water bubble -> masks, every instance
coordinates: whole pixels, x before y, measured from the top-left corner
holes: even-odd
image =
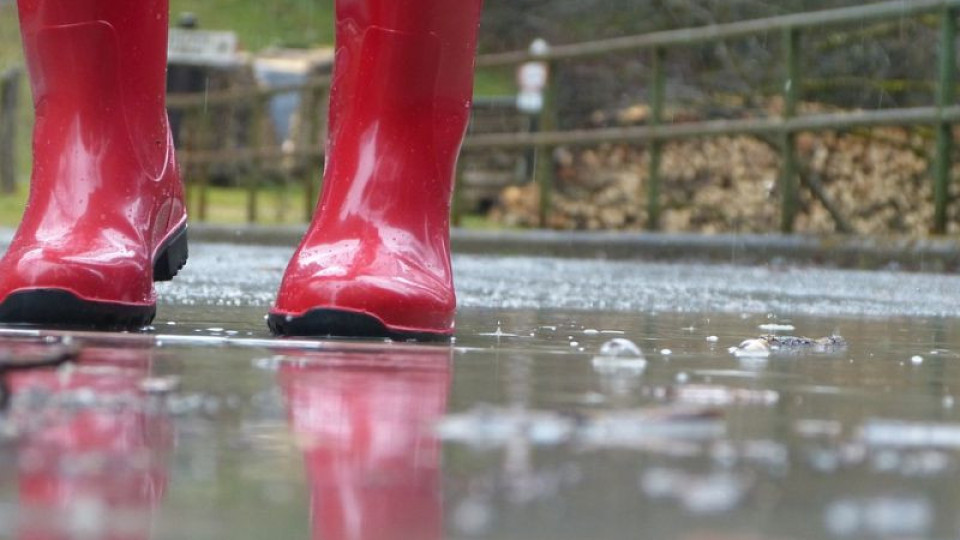
[[[918,355],[914,355],[911,359],[911,363],[916,366],[920,365],[924,362],[924,358],[922,356]]]
[[[719,340],[718,336],[712,335],[707,337],[706,336],[706,341],[711,343],[715,343],[719,341]]]
[[[645,371],[647,363],[641,350],[636,344],[629,340],[621,338],[616,338],[601,345],[600,354],[594,357],[592,361],[594,369],[599,373],[607,375],[638,375]]]
[[[640,348],[633,342],[627,339],[621,338],[617,338],[606,342],[600,347],[600,356],[612,357],[642,358],[643,354]]]
[[[663,356],[669,356],[673,353],[671,349],[665,349],[667,348],[660,350],[660,354]]]

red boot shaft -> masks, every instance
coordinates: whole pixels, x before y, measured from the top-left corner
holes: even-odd
[[[277,333],[306,334],[433,336],[452,334],[455,303],[449,248],[449,212],[455,164],[469,116],[480,1],[416,0],[340,0],[337,5],[337,50],[323,191],[316,218],[286,272],[270,322]]]
[[[171,265],[164,252],[176,239],[183,250],[186,213],[164,104],[167,30],[167,0],[19,0],[21,27],[36,111],[33,172],[29,201],[20,227],[0,267],[0,320],[7,322],[39,322],[96,323],[105,309],[115,323],[146,323],[155,308],[154,263],[161,258],[158,278],[170,278],[183,261]],[[34,312],[48,298],[66,298],[76,309],[60,310],[60,318]]]

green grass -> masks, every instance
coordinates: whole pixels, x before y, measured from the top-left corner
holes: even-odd
[[[18,192],[12,195],[8,195],[0,196],[0,227],[15,227],[18,225],[24,210],[28,190],[26,185],[22,184]]]
[[[299,186],[282,190],[274,188],[263,188],[257,192],[257,223],[267,225],[306,223],[304,192]],[[247,223],[248,191],[238,188],[208,187],[207,192],[207,207],[204,222],[220,224],[240,224]],[[188,194],[188,201],[192,221],[200,221],[200,188],[194,185]]]
[[[480,68],[476,71],[474,90],[476,95],[483,96],[499,96],[516,94],[517,90],[515,79],[515,71],[513,67],[486,67]]]
[[[170,0],[171,20],[174,24],[181,12],[192,12],[198,17],[200,28],[216,30],[232,30],[238,33],[241,44],[246,50],[257,51],[269,46],[295,47],[299,48],[333,43],[333,21],[334,15],[333,0]]]

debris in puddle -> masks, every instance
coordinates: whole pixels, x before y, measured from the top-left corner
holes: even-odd
[[[919,355],[915,355],[911,357],[911,363],[915,366],[923,365],[924,359],[922,356]]]
[[[796,330],[796,327],[790,324],[779,324],[771,323],[769,324],[763,324],[758,326],[759,329],[768,332],[783,332],[792,331]]]
[[[660,354],[663,356],[671,356],[673,353],[671,349],[665,349],[667,348],[660,350]]]
[[[746,496],[752,484],[746,477],[726,472],[719,472],[702,475],[691,474],[684,471],[664,468],[653,468],[642,472],[640,479],[640,488],[646,496],[655,499],[677,500],[686,511],[696,514],[715,514],[727,512],[736,508]]]
[[[781,395],[777,392],[770,390],[761,390],[734,388],[716,385],[693,384],[675,387],[672,392],[675,400],[681,403],[703,405],[723,406],[734,405],[772,405],[778,403]]]
[[[730,348],[729,352],[737,357],[751,357],[755,358],[762,357],[768,357],[771,353],[771,349],[769,345],[765,340],[759,339],[750,339],[742,342],[739,346]]]
[[[713,444],[710,450],[710,456],[716,465],[725,468],[730,468],[746,464],[759,466],[772,471],[782,472],[789,467],[790,459],[790,453],[784,444],[770,440],[757,440],[737,442],[726,440],[719,440]]]
[[[868,446],[915,448],[941,448],[960,449],[960,424],[921,423],[917,422],[882,420],[869,420],[859,429],[859,439]]]
[[[830,353],[845,350],[847,346],[846,340],[841,335],[833,334],[834,335],[816,339],[804,337],[769,335],[763,335],[758,338],[745,340],[737,347],[730,348],[728,352],[738,357],[765,357],[775,353],[785,354],[814,353]]]
[[[924,497],[882,496],[880,497],[856,499],[852,498],[841,499],[828,504],[824,516],[824,525],[832,535],[848,537],[889,537],[926,536],[933,523],[934,512],[930,501]]]
[[[599,331],[595,329],[586,329],[582,332],[586,335],[591,335],[591,336],[600,334],[600,331]]]
[[[567,443],[577,443],[596,448],[623,447],[642,447],[659,439],[714,439],[726,433],[721,412],[711,408],[673,407],[611,411],[578,415],[523,409],[509,409],[481,406],[464,413],[448,415],[437,424],[436,432],[442,440],[469,444],[480,447],[500,447],[512,441],[525,440],[531,444],[551,446]]]
[[[710,343],[717,343],[719,340],[718,336],[712,335],[706,337],[706,341]]]
[[[794,424],[794,432],[803,437],[811,438],[824,437],[828,437],[832,438],[839,437],[843,431],[843,426],[841,422],[829,420],[808,419],[797,420]]]
[[[905,451],[887,448],[875,452],[871,455],[870,464],[873,471],[886,474],[899,474],[906,477],[919,478],[934,478],[950,472],[955,466],[949,454],[939,450],[921,450]]]
[[[166,394],[174,391],[180,386],[180,378],[176,376],[162,376],[158,377],[149,377],[140,381],[140,388],[144,393],[157,395],[162,394]]]
[[[714,408],[671,406],[661,408],[613,411],[594,414],[581,420],[577,434],[577,441],[591,447],[606,448],[612,447],[643,448],[657,439],[706,440],[718,438],[725,433],[725,425],[721,411]]]
[[[437,426],[438,436],[444,440],[463,442],[479,446],[499,446],[517,438],[528,441],[533,444],[554,445],[570,440],[573,436],[576,423],[573,418],[553,412],[509,409],[501,409],[480,405],[469,412],[446,416]]]

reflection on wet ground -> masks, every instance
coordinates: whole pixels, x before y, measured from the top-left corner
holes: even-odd
[[[870,293],[856,306],[885,305],[886,314],[839,307],[820,317],[805,309],[768,311],[720,309],[696,294],[671,311],[656,307],[616,311],[540,304],[539,309],[470,304],[460,310],[458,338],[452,346],[271,339],[265,332],[262,302],[218,303],[212,284],[188,298],[184,289],[167,289],[168,301],[154,326],[141,334],[91,334],[18,328],[0,329],[0,370],[5,406],[0,422],[0,537],[28,539],[245,538],[650,538],[683,539],[956,538],[960,532],[956,475],[960,470],[960,368],[960,319],[916,315],[917,308],[887,292],[888,274],[878,274],[871,290],[871,274],[820,271],[834,283],[855,282]],[[800,304],[810,307],[851,292],[792,289]],[[766,336],[766,354],[736,354],[745,341]],[[710,298],[737,296],[721,285],[723,268],[707,267],[716,283]],[[935,289],[953,278],[926,275]],[[817,346],[833,336],[843,336],[842,346]],[[925,276],[907,276],[911,286],[923,287]],[[186,282],[197,284],[210,276],[186,275]]]

